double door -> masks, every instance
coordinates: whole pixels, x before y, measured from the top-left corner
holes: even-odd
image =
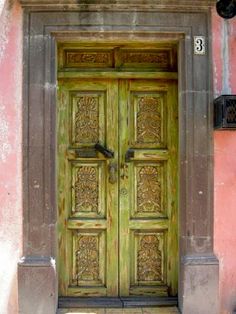
[[[177,295],[178,232],[177,219],[178,172],[177,155],[178,132],[177,86],[175,81],[146,79],[65,79],[60,81],[58,93],[58,160],[57,164],[58,190],[58,238],[59,296],[148,296],[153,295],[158,296]]]

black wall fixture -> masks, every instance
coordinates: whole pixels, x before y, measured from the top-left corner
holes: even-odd
[[[236,14],[236,0],[218,0],[216,4],[216,9],[218,14],[223,18],[228,19],[233,18]]]
[[[215,99],[214,102],[214,125],[215,129],[226,130],[236,130],[236,95],[221,95],[221,96]]]

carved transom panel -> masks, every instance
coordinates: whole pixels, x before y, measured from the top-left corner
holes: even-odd
[[[99,240],[97,236],[91,235],[82,235],[78,237],[77,244],[77,248],[75,253],[76,255],[76,277],[77,285],[79,285],[79,281],[95,281],[99,280]]]
[[[98,168],[93,166],[81,166],[80,168],[79,166],[76,175],[76,179],[74,187],[75,191],[75,211],[80,212],[98,212],[99,204],[99,186],[98,188],[99,182],[98,184],[99,179]]]
[[[107,48],[98,43],[97,43],[96,47],[77,47],[77,45],[69,44],[59,44],[59,69],[67,68],[68,69],[78,68],[83,69],[92,69],[90,68],[101,70],[102,68],[107,70],[124,68],[122,69],[134,68],[149,71],[149,70],[154,71],[177,71],[176,56],[176,47],[165,44],[156,46],[156,44],[151,47],[145,49],[133,48],[128,45],[123,45],[119,47],[115,44],[111,44]]]
[[[139,66],[143,66],[154,65],[159,68],[168,68],[170,61],[170,57],[168,51],[159,51],[151,52],[145,51],[147,52],[140,51],[142,52],[136,52],[133,51],[129,52],[122,52],[121,57],[122,63],[131,65],[135,63],[139,64]]]
[[[91,51],[87,50],[81,51],[77,50],[71,51],[70,50],[65,52],[65,65],[68,67],[111,67],[113,64],[113,56],[112,52],[104,51]]]
[[[143,235],[139,237],[137,257],[137,277],[138,281],[162,281],[162,255],[161,251],[159,247],[159,239],[157,235],[149,234],[151,235]]]
[[[162,122],[161,119],[162,118],[161,113],[161,105],[159,97],[149,96],[138,97],[137,112],[137,128],[136,132],[137,142],[143,144],[143,143],[158,144],[160,143],[162,138],[161,129]]]
[[[78,144],[92,144],[98,142],[99,138],[99,97],[94,95],[82,95],[76,98],[76,110],[74,120],[74,126],[75,142]]]
[[[161,175],[160,171],[161,171],[160,167],[154,166],[144,166],[140,167],[137,167],[136,172],[137,170],[137,210],[139,213],[143,213],[147,212],[151,213],[162,212],[161,203],[161,195],[162,191],[161,182]]]

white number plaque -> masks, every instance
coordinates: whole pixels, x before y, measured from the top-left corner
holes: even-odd
[[[199,55],[205,55],[206,51],[205,42],[205,37],[203,36],[194,36],[194,54]]]

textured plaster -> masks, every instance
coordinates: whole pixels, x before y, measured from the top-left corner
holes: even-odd
[[[236,214],[235,208],[236,200],[236,131],[215,131],[214,138],[214,158],[215,162],[214,175],[215,184],[214,185],[214,208],[215,252],[219,259],[220,267],[220,301],[221,305],[220,314],[231,314],[236,307],[236,275],[235,271],[236,267],[236,228],[235,228]],[[213,50],[214,86],[215,98],[221,94],[236,94],[236,22],[235,18],[227,21],[219,18],[214,11],[213,16]]]
[[[22,12],[18,2],[4,2],[1,0],[0,5],[0,257],[0,314],[15,314],[18,312],[17,297],[17,278],[16,274],[17,268],[17,262],[21,254],[22,238],[22,223],[21,180],[22,182],[21,155],[21,133],[22,123],[21,118],[22,96],[22,52],[21,54],[22,47]]]
[[[8,35],[10,28],[11,23],[10,21],[12,9],[12,2],[5,0],[0,0],[0,65],[4,57],[4,53],[9,40]]]

